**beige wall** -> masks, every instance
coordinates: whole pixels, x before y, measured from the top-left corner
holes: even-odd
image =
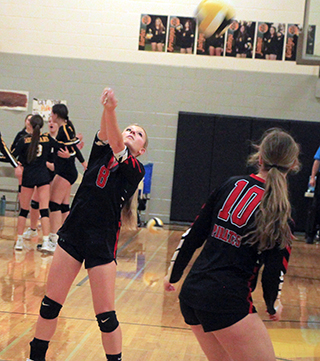
[[[155,64],[207,68],[218,68],[257,71],[268,71],[286,73],[318,74],[316,67],[297,66],[291,62],[279,62],[271,63],[263,61],[242,60],[231,58],[220,59],[193,55],[183,56],[179,54],[157,54],[150,52],[137,51],[140,19],[142,13],[165,15],[194,16],[195,10],[200,0],[155,1],[119,0],[115,1],[105,0],[57,0],[53,3],[48,1],[32,0],[28,1],[18,0],[0,0],[0,51],[4,52],[37,55],[114,61],[121,61],[133,63]],[[236,16],[239,20],[258,21],[268,21],[301,24],[303,20],[304,0],[258,0],[254,1],[244,0],[232,1],[236,9]]]

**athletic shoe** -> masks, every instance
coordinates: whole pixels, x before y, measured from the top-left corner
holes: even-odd
[[[42,247],[42,245],[40,242],[38,245],[37,243],[36,249],[39,251],[41,251]]]
[[[17,239],[14,249],[17,250],[23,250],[23,246],[24,244],[23,239]]]
[[[38,234],[37,230],[34,230],[29,227],[23,234],[23,238],[26,239],[30,239],[34,237],[38,236]]]
[[[42,246],[41,249],[42,252],[51,252],[53,253],[55,251],[57,243],[53,241],[50,239],[48,240],[43,240]]]

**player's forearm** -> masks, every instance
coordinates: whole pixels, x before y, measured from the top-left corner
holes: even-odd
[[[313,177],[317,176],[318,172],[319,172],[320,162],[319,160],[315,160],[313,164],[311,175],[311,177]]]

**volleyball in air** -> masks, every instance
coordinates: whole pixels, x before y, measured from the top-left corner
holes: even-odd
[[[163,223],[161,219],[157,217],[152,217],[147,223],[147,229],[152,233],[156,233],[163,229]]]
[[[222,35],[228,28],[234,19],[235,11],[232,5],[226,1],[220,0],[202,0],[198,6],[196,11],[196,15],[198,23],[199,32],[203,33],[206,38],[208,38],[215,34],[219,34]]]

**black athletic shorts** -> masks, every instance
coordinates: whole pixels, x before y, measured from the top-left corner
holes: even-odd
[[[57,170],[55,174],[56,174],[65,179],[72,185],[74,184],[77,179],[78,175],[77,169],[75,168],[70,168],[72,169],[68,169],[68,171],[61,171]]]
[[[39,188],[45,185],[49,185],[50,183],[50,181],[49,181],[42,183],[27,183],[22,181],[21,187],[22,186],[26,188],[33,188],[37,187]]]
[[[192,308],[180,299],[180,308],[186,324],[195,326],[196,325],[202,325],[204,332],[210,332],[219,330],[230,326],[236,323],[248,315],[248,313],[242,313],[244,314],[236,313],[216,313],[204,311]],[[255,308],[253,313],[256,312]]]
[[[110,263],[116,259],[110,259],[110,257],[104,257],[103,253],[97,258],[96,252],[92,253],[90,251],[90,245],[83,244],[75,245],[69,243],[61,237],[59,237],[58,242],[59,246],[67,252],[71,256],[82,264],[84,260],[84,265],[86,269],[95,267],[96,266],[102,265]],[[93,246],[96,247],[98,246]]]

